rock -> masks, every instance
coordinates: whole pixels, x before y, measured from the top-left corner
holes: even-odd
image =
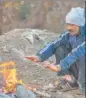
[[[59,92],[57,91],[56,93],[52,92],[53,87],[53,83],[55,82],[58,77],[57,78],[56,73],[52,73],[54,72],[48,70],[43,67],[42,66],[41,64],[37,64],[30,61],[25,58],[25,56],[32,55],[34,54],[34,56],[37,52],[38,51],[46,45],[44,44],[46,44],[51,41],[57,38],[58,37],[58,33],[57,35],[56,33],[45,30],[31,29],[17,29],[13,30],[1,36],[0,37],[0,52],[1,62],[3,59],[3,63],[4,61],[8,61],[12,60],[16,62],[16,64],[17,74],[18,78],[23,80],[25,84],[29,84],[28,83],[40,85],[41,88],[39,89],[43,90],[43,91],[42,95],[48,92],[50,97],[52,94],[52,98],[83,98],[83,96],[76,96],[75,97],[76,93],[72,91],[65,93]],[[28,41],[26,37],[30,35],[33,36],[33,40],[32,44]],[[2,83],[3,85],[2,77],[0,74],[0,87],[1,85]],[[54,57],[51,57],[49,60],[55,61]],[[43,98],[48,98],[46,97],[41,97]],[[40,98],[40,97],[36,97],[39,98]],[[47,94],[46,96],[48,96]]]

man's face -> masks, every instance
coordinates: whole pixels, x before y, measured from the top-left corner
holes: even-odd
[[[72,24],[67,24],[66,27],[67,30],[69,31],[70,35],[79,35],[80,31],[79,33],[79,26]]]

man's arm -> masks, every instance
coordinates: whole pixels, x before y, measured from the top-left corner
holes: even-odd
[[[85,47],[86,43],[84,41],[82,44],[75,49],[64,59],[60,61],[60,64],[55,66],[54,64],[50,64],[49,62],[45,63],[47,62],[44,62],[43,66],[55,72],[60,72],[58,71],[64,70],[70,68],[71,65],[77,61],[75,60],[78,60],[81,56],[85,55]]]
[[[68,32],[64,33],[59,37],[59,38],[52,42],[46,45],[42,50],[37,53],[37,55],[42,63],[44,61],[46,60],[55,53],[56,49],[57,48],[61,45],[65,43],[66,43],[67,38],[68,36]]]
[[[76,62],[80,57],[85,55],[85,47],[86,43],[84,42],[76,48],[74,49],[73,50],[66,58],[60,61],[60,65],[63,70],[66,69],[70,68],[71,65],[72,67],[72,64]]]

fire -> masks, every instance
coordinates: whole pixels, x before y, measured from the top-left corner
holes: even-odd
[[[1,73],[3,74],[4,82],[5,82],[4,87],[4,92],[7,93],[11,93],[12,91],[12,93],[16,91],[16,85],[19,84],[23,84],[22,80],[18,80],[17,78],[17,74],[16,69],[15,67],[16,63],[12,61],[8,62],[7,62],[0,64],[0,66],[2,69]]]

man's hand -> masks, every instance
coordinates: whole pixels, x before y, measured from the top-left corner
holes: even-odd
[[[40,60],[38,56],[33,55],[31,56],[24,57],[32,61],[36,62],[40,62]]]
[[[60,65],[56,65],[52,64],[49,62],[46,61],[42,63],[44,67],[49,69],[55,72],[57,72],[61,71],[61,69]]]

